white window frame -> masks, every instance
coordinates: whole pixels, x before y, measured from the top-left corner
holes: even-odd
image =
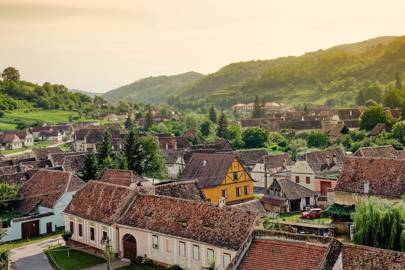
[[[207,248],[207,263],[210,263],[211,261],[215,262],[215,250],[210,248]],[[212,253],[212,256],[209,255]]]
[[[159,239],[158,235],[152,235],[152,248],[155,249],[159,249]]]
[[[223,263],[223,267],[225,268],[230,264],[231,260],[231,255],[228,253],[223,253],[223,261],[222,259]],[[229,259],[226,263],[225,258],[229,258]]]
[[[186,257],[186,243],[182,241],[179,241],[179,256]]]
[[[200,250],[199,245],[193,244],[192,249],[192,256],[194,260],[199,261],[200,259]]]

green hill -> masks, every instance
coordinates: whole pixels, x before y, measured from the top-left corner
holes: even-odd
[[[405,36],[397,37],[388,36],[375,38],[357,43],[340,45],[324,50],[320,50],[299,56],[290,56],[267,60],[233,63],[222,68],[216,72],[208,75],[192,84],[182,93],[181,97],[199,97],[208,96],[209,99],[223,101],[229,104],[240,102],[253,101],[255,94],[264,97],[268,100],[273,100],[291,104],[300,104],[305,102],[318,104],[322,104],[329,100],[333,100],[348,104],[353,103],[360,84],[367,81],[377,81],[386,84],[394,80],[397,73],[405,75]]]
[[[120,100],[131,100],[135,102],[154,103],[166,102],[168,95],[176,95],[184,91],[184,88],[197,80],[202,78],[204,75],[194,72],[188,72],[186,73],[169,76],[163,76],[149,77],[107,92],[103,96],[107,101],[116,102]]]

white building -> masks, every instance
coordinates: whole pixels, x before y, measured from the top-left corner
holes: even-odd
[[[50,233],[64,226],[63,211],[70,202],[73,195],[84,183],[82,180],[68,172],[56,171],[41,169],[26,182],[24,183],[19,192],[21,199],[18,211],[25,214],[20,217],[11,220],[9,227],[5,228],[5,236],[0,240],[3,242],[36,237],[45,234]]]

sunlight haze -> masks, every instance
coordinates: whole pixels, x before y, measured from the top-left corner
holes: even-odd
[[[318,0],[296,1],[252,0],[248,1],[234,0],[182,0],[74,1],[45,0],[31,1],[0,1],[0,70],[12,65],[21,71],[22,79],[39,83],[45,82],[62,83],[71,88],[95,92],[104,92],[147,76],[168,75],[191,71],[211,73],[232,62],[272,58],[303,53],[344,43],[350,43],[380,36],[405,34],[405,1],[398,0],[376,1],[365,0],[351,1],[322,1]]]

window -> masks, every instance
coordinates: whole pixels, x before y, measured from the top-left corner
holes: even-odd
[[[108,239],[108,235],[107,231],[103,231],[102,234],[102,240],[107,240]]]
[[[298,183],[300,182],[300,177],[299,176],[295,176],[295,182]]]
[[[228,194],[227,189],[223,189],[225,190],[221,190],[221,194],[223,198],[227,198],[228,196]]]
[[[198,260],[200,259],[200,255],[199,246],[197,245],[193,245],[193,258],[194,260]]]
[[[310,197],[306,197],[305,199],[306,205],[310,205]]]
[[[207,252],[207,261],[209,264],[215,261],[215,256],[214,251],[213,249],[209,249],[208,247]]]
[[[247,195],[249,194],[249,186],[244,186],[244,194]]]
[[[233,172],[233,181],[237,181],[238,179],[238,173],[237,172]]]
[[[310,184],[310,177],[308,175],[306,178],[306,184]]]
[[[186,255],[186,246],[185,242],[180,241],[179,244],[179,255],[185,257]]]
[[[70,221],[70,231],[73,235],[74,231],[74,222],[72,221]]]
[[[91,241],[95,241],[95,229],[92,227],[90,227],[90,239]]]
[[[82,227],[84,225],[80,224],[79,225],[79,237],[82,237],[83,236]]]
[[[227,253],[224,253],[223,256],[223,267],[226,268],[229,264],[231,260],[231,255]]]
[[[241,188],[240,187],[236,187],[236,196],[239,197],[241,196]]]
[[[157,235],[153,235],[152,238],[152,245],[153,249],[159,249],[158,241],[158,237]]]
[[[170,239],[166,239],[166,250],[169,254],[172,250],[172,244]]]

